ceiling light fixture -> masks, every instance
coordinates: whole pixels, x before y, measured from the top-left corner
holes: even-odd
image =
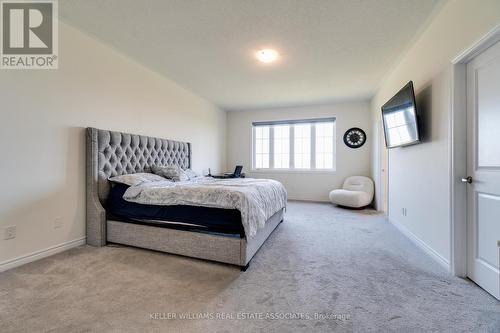
[[[259,50],[256,54],[257,59],[262,62],[265,63],[271,63],[278,59],[279,55],[277,51],[272,49],[261,49],[263,50]]]

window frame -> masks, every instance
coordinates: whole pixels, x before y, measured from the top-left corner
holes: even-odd
[[[252,144],[251,157],[252,165],[251,172],[258,173],[336,173],[337,152],[336,141],[337,143],[336,130],[336,117],[330,117],[328,118],[301,119],[293,120],[263,121],[264,122],[253,122],[251,127],[252,129]],[[333,154],[332,168],[316,168],[316,124],[321,123],[328,123],[332,123],[333,128],[332,139],[332,156]],[[294,130],[296,124],[310,124],[311,135],[310,136],[310,157],[311,159],[310,168],[294,168],[294,162],[295,157],[294,150],[294,143],[295,139]],[[289,168],[274,168],[274,126],[278,126],[280,125],[288,125],[290,130],[289,139]],[[256,155],[256,128],[260,126],[269,126],[269,168],[256,168],[255,163]]]

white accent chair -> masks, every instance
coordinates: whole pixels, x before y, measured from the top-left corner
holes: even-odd
[[[329,195],[330,201],[335,204],[348,207],[357,208],[367,206],[372,203],[374,192],[374,186],[373,182],[370,178],[362,176],[353,176],[347,178],[344,182],[343,189],[339,189],[331,191]]]

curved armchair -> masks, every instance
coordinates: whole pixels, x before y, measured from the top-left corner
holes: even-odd
[[[331,191],[329,195],[330,201],[335,204],[348,207],[357,208],[363,207],[368,205],[372,202],[374,193],[374,186],[373,182],[370,178],[362,176],[353,176],[349,177],[344,181],[343,188]]]

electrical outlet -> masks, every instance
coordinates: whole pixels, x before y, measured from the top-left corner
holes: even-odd
[[[407,215],[407,209],[406,208],[402,208],[402,215],[406,217]]]
[[[7,240],[16,238],[16,226],[7,226],[9,227],[5,227],[4,232],[4,240]]]
[[[57,229],[62,227],[62,219],[59,217],[58,217],[54,219],[53,224],[54,229]]]

